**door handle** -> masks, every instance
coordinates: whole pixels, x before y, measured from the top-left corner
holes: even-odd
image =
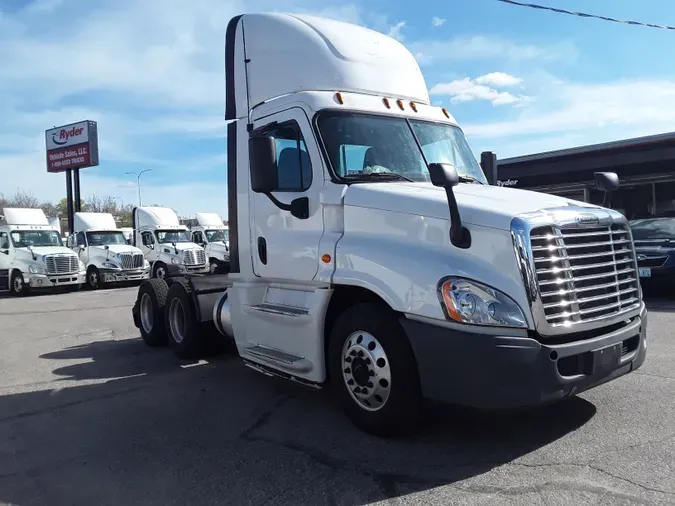
[[[261,262],[265,265],[267,264],[267,246],[266,241],[264,237],[258,237],[258,254]]]

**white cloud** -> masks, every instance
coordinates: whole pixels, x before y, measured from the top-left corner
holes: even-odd
[[[405,37],[401,32],[406,25],[405,21],[401,21],[389,27],[387,35],[400,41],[403,41]]]
[[[445,83],[439,83],[432,87],[430,91],[431,95],[442,95],[451,96],[451,102],[455,103],[460,102],[467,102],[477,100],[482,100],[491,102],[494,106],[503,105],[512,105],[520,103],[526,100],[526,97],[520,96],[515,96],[508,92],[500,91],[482,84],[478,84],[478,79],[472,81],[470,77]]]
[[[474,80],[477,83],[483,85],[491,86],[496,88],[517,86],[523,83],[523,79],[501,72],[493,72],[479,77]]]
[[[446,22],[446,19],[445,18],[441,18],[437,16],[434,16],[432,19],[432,26],[434,27],[438,27],[442,25]]]
[[[629,138],[675,131],[675,80],[645,79],[620,81],[605,83],[573,83],[553,79],[541,83],[541,88],[525,108],[520,109],[517,115],[502,121],[468,122],[461,125],[472,141],[473,146],[479,150],[489,149],[495,151],[500,158]]]
[[[487,60],[507,60],[513,62],[540,61],[573,61],[577,55],[576,47],[573,43],[565,41],[560,43],[535,45],[527,44],[519,44],[503,38],[490,36],[474,36],[470,37],[459,37],[447,40],[422,40],[406,44],[413,54],[422,52],[423,58],[417,60],[423,65],[436,64],[449,61]]]

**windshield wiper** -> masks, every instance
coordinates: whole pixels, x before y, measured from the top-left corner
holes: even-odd
[[[463,175],[459,175],[459,182],[468,183],[477,183],[484,184],[482,181],[472,176]]]
[[[380,180],[396,180],[403,181],[414,182],[413,180],[401,175],[397,173],[387,172],[372,172],[374,173],[356,174],[343,176],[344,179],[351,180],[361,180],[365,181]]]

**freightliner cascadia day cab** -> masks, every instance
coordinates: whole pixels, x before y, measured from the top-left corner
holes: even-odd
[[[197,225],[190,228],[192,241],[204,248],[208,260],[211,273],[225,273],[229,264],[228,228],[217,213],[196,213],[196,217]]]
[[[560,400],[638,369],[646,358],[647,313],[642,298],[630,229],[620,212],[549,195],[489,185],[454,117],[444,108],[431,106],[425,81],[413,56],[396,40],[361,27],[316,17],[281,14],[247,14],[231,19],[226,34],[226,102],[230,244],[230,273],[222,276],[170,278],[143,282],[132,313],[148,345],[169,344],[180,358],[201,353],[208,320],[235,342],[239,356],[251,369],[318,387],[331,383],[348,417],[361,429],[378,435],[395,435],[416,428],[423,399],[482,408],[510,408],[538,405]],[[616,174],[598,173],[597,180],[607,191],[617,187]]]
[[[191,241],[188,228],[184,225],[179,224],[179,220],[173,209],[154,206],[152,207],[135,207],[132,212],[133,232],[133,245],[141,249],[150,264],[153,277],[162,278],[166,276],[170,266],[176,272],[181,274],[190,273],[203,273],[210,272],[204,249]]]
[[[58,229],[50,225],[42,209],[4,208],[5,225],[0,225],[0,290],[8,289],[16,295],[23,295],[32,288],[45,288],[59,286],[69,286],[77,288],[85,282],[85,266],[71,250],[64,246]]]
[[[74,250],[86,267],[87,283],[90,287],[95,289],[109,283],[133,281],[141,281],[150,277],[150,264],[145,258],[143,253],[139,248],[129,245],[122,231],[117,228],[113,215],[108,213],[77,212],[74,216],[74,234],[68,238],[68,246]]]

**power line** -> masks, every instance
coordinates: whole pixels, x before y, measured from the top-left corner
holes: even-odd
[[[626,20],[622,20],[609,17],[578,12],[557,8],[535,4],[522,2],[514,0],[496,0],[501,2],[518,6],[527,7],[537,9],[544,10],[586,18],[591,18],[618,23],[632,25],[642,26],[668,30],[675,30],[675,27],[666,25],[662,25]]]

